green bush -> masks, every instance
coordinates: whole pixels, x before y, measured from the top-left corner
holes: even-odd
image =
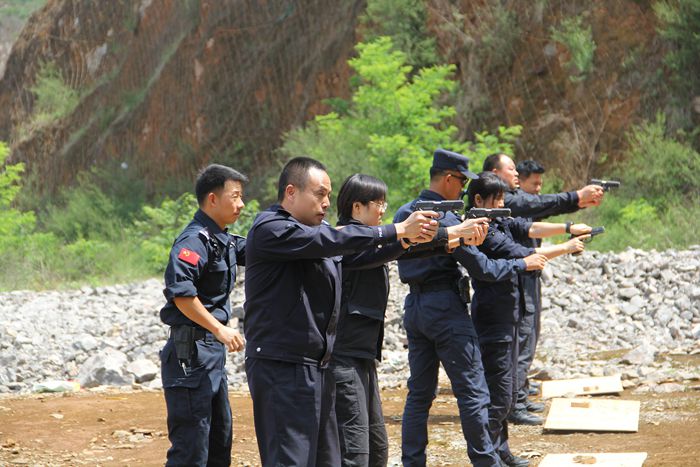
[[[0,271],[0,290],[53,288],[86,284],[99,284],[130,281],[147,277],[163,271],[167,263],[169,251],[175,238],[189,221],[197,208],[195,197],[188,193],[173,201],[167,199],[158,206],[138,205],[138,209],[133,209],[143,195],[138,186],[130,177],[117,172],[80,174],[78,185],[66,191],[58,202],[41,211],[39,222],[33,210],[21,211],[12,207],[21,188],[23,166],[4,164],[9,152],[7,146],[0,141],[0,256],[9,266]],[[239,220],[232,228],[232,232],[246,235],[259,208],[258,202],[253,200],[248,203]]]
[[[550,29],[552,39],[566,46],[570,54],[570,58],[567,65],[571,74],[569,79],[575,82],[584,80],[592,70],[596,44],[593,38],[592,29],[590,25],[584,26],[582,16],[578,16],[563,19],[558,27],[553,27]]]
[[[119,216],[118,200],[109,197],[91,180],[87,176],[81,175],[77,186],[65,190],[57,202],[47,208],[43,223],[45,228],[56,235],[69,241],[74,241],[80,239],[99,239],[114,240],[122,237],[125,220]]]
[[[71,88],[64,80],[60,70],[52,63],[43,63],[37,74],[35,85],[29,89],[36,96],[30,120],[17,128],[19,139],[23,139],[37,129],[50,125],[73,112],[80,102],[81,98],[80,92]]]
[[[16,17],[20,19],[25,20],[36,10],[40,8],[45,4],[47,0],[3,0],[0,4],[0,17]]]
[[[696,95],[700,88],[700,41],[700,0],[662,0],[654,3],[653,7],[660,24],[658,30],[660,35],[672,43],[673,47],[665,56],[665,63],[674,71],[673,78],[674,84],[687,95]]]
[[[657,206],[665,203],[666,199],[675,199],[682,196],[700,197],[700,154],[693,149],[691,145],[683,140],[683,133],[679,134],[677,139],[670,138],[665,135],[666,129],[666,122],[664,114],[658,113],[654,122],[647,122],[633,127],[628,134],[629,148],[623,172],[625,179],[626,190],[633,189],[635,195],[647,197]]]
[[[478,49],[481,59],[490,70],[510,67],[516,53],[517,45],[521,32],[516,13],[509,10],[499,2],[494,4],[488,4],[478,10],[479,20],[479,34],[481,38],[481,43]]]
[[[368,0],[365,14],[360,17],[361,24],[365,27],[366,32],[364,36],[366,42],[371,42],[382,36],[390,37],[398,50],[402,51],[406,57],[406,63],[417,68],[432,66],[438,62],[438,57],[435,40],[427,30],[427,10],[424,0]]]
[[[383,37],[373,42],[357,44],[358,56],[349,62],[357,74],[355,78],[357,85],[350,102],[344,108],[344,115],[334,112],[318,117],[304,128],[294,130],[286,135],[282,152],[289,156],[309,155],[322,161],[327,165],[332,181],[337,184],[358,170],[381,177],[390,186],[389,203],[396,208],[415,196],[428,182],[428,175],[434,149],[441,147],[463,153],[475,158],[474,167],[478,166],[486,155],[497,150],[513,149],[509,144],[519,132],[519,128],[501,128],[497,137],[479,132],[475,144],[457,141],[457,128],[451,123],[455,113],[454,107],[441,103],[440,97],[455,90],[456,83],[449,79],[454,70],[454,66],[436,66],[422,69],[410,79],[412,68],[406,64],[406,55],[393,49],[391,38]]]
[[[624,165],[619,167],[615,175],[621,179],[623,184],[619,191],[607,193],[603,203],[600,207],[583,210],[571,216],[561,216],[555,220],[562,221],[572,218],[594,225],[604,225],[607,232],[590,243],[591,249],[620,251],[628,246],[643,249],[683,248],[698,243],[697,233],[700,229],[700,155],[684,140],[681,133],[677,139],[665,136],[665,118],[660,113],[653,122],[645,122],[631,128],[628,134],[629,145]]]

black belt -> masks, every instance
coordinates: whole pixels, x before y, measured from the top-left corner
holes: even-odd
[[[458,288],[456,283],[450,283],[453,281],[448,281],[446,282],[433,283],[421,284],[409,284],[410,289],[410,293],[423,293],[441,291],[448,290],[452,290],[458,293]]]
[[[172,328],[187,327],[192,328],[192,339],[196,341],[197,340],[206,340],[207,336],[210,336],[210,338],[213,338],[213,334],[205,329],[200,327],[184,325],[180,325],[178,326],[172,326]]]

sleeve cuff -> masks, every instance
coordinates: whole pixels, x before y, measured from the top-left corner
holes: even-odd
[[[514,269],[518,272],[525,272],[527,267],[524,259],[517,259],[516,261],[515,259]]]
[[[197,296],[197,291],[195,285],[190,281],[182,281],[184,282],[179,282],[167,284],[164,292],[166,299],[171,300],[175,297],[193,297]]]
[[[435,239],[437,245],[442,245],[440,246],[447,244],[449,239],[447,229],[446,227],[440,226],[438,229]]]
[[[579,197],[576,191],[572,191],[574,192],[570,192],[573,205],[578,206],[579,201]]]
[[[388,224],[379,226],[376,232],[376,237],[379,244],[385,244],[391,242],[398,241],[397,237],[396,228],[394,224]]]

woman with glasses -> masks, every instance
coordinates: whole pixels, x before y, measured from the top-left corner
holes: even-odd
[[[487,230],[481,219],[471,219],[456,226],[440,229],[435,239],[430,243],[413,246],[402,240],[368,251],[344,257],[341,306],[336,338],[330,366],[336,381],[336,409],[343,466],[386,466],[388,462],[388,441],[382,411],[377,374],[376,361],[381,360],[385,314],[389,292],[389,277],[387,263],[401,256],[417,257],[448,253],[446,248],[448,241],[463,238],[474,245],[482,242]],[[354,174],[346,179],[340,189],[337,200],[338,214],[338,228],[351,224],[379,226],[388,207],[386,202],[387,186],[382,180],[368,175]]]
[[[333,354],[330,365],[336,381],[336,408],[343,466],[386,466],[388,461],[388,440],[383,418],[377,376],[376,361],[381,359],[385,313],[389,290],[388,268],[385,263],[402,255],[409,245],[402,242],[395,242],[378,249],[355,255],[344,257],[341,308]],[[379,225],[387,207],[386,199],[387,187],[383,181],[369,175],[355,174],[346,179],[340,189],[337,202],[340,227],[353,224]]]

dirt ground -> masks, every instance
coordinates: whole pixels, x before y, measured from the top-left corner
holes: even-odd
[[[82,391],[74,394],[36,395],[0,398],[0,465],[64,466],[83,465],[108,466],[163,465],[168,445],[163,397],[161,391],[105,392]],[[546,432],[540,427],[511,427],[511,445],[515,453],[532,458],[531,465],[537,465],[545,453],[584,452],[648,452],[647,466],[700,466],[700,391],[691,389],[687,392],[636,395],[626,392],[619,397],[642,402],[638,433],[571,433],[558,434]],[[455,400],[447,388],[442,388],[431,410],[430,426],[429,465],[452,466],[467,466],[466,445],[462,438]],[[246,392],[231,393],[231,400],[234,416],[234,465],[244,466],[260,465],[252,421],[252,404]],[[383,393],[384,408],[390,439],[390,464],[400,461],[400,432],[405,390],[390,390]]]

